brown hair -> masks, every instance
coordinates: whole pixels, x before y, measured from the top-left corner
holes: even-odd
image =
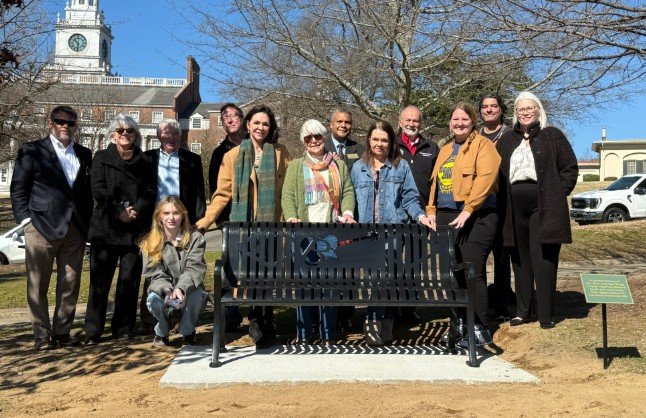
[[[478,118],[477,113],[473,106],[465,102],[459,102],[451,109],[449,123],[449,131],[450,129],[450,120],[452,117],[454,112],[458,109],[464,111],[468,115],[472,122],[472,132],[476,129]]]
[[[396,140],[396,134],[391,124],[384,121],[377,121],[372,124],[369,129],[366,136],[366,151],[363,159],[368,165],[372,165],[374,160],[374,156],[371,151],[370,140],[373,130],[380,130],[387,133],[388,137],[388,142],[389,148],[387,157],[396,168],[398,166],[401,158],[398,144]]]

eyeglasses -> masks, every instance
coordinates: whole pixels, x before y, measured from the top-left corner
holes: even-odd
[[[320,134],[315,134],[313,135],[308,135],[303,138],[303,139],[306,144],[308,144],[314,140],[315,140],[318,142],[319,142],[323,140],[323,136]]]
[[[61,126],[66,125],[69,127],[75,127],[76,125],[76,121],[72,120],[68,120],[56,118],[54,118],[53,121],[56,125]]]
[[[229,114],[225,115],[222,115],[222,119],[226,121],[227,120],[233,121],[236,120],[240,119],[242,117],[238,114]]]
[[[133,134],[135,131],[135,129],[133,128],[118,128],[114,130],[117,134],[121,135],[125,132],[129,134]]]
[[[534,112],[537,108],[536,106],[530,106],[528,107],[522,108],[518,108],[516,109],[516,113],[520,115],[521,114],[529,114]]]

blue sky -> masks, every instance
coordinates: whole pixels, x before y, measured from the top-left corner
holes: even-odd
[[[179,78],[185,77],[185,58],[193,52],[174,38],[191,37],[190,30],[180,17],[171,11],[166,0],[100,0],[100,6],[105,12],[107,23],[112,25],[113,41],[112,58],[113,70],[122,75],[137,76]],[[591,116],[584,123],[570,122],[564,128],[578,156],[597,155],[589,151],[593,141],[600,139],[601,127],[606,127],[608,139],[627,139],[646,138],[646,96],[641,95],[607,109],[595,109],[590,112]],[[229,98],[218,96],[209,80],[202,77],[201,82],[201,94],[203,101],[212,102],[224,101]],[[65,0],[51,0],[47,8],[52,11],[52,22],[59,10],[64,17]]]

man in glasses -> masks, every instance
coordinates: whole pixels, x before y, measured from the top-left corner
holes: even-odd
[[[13,213],[17,223],[25,224],[25,240],[27,279],[27,297],[35,341],[35,350],[41,350],[78,345],[80,340],[70,335],[78,297],[82,265],[88,228],[93,209],[93,202],[90,183],[92,155],[89,149],[74,142],[73,137],[77,130],[77,113],[69,106],[58,106],[52,110],[48,120],[49,136],[39,140],[22,144],[16,160],[10,189]],[[55,259],[57,267],[56,292],[56,304],[51,325],[49,316],[47,295]]]
[[[145,153],[155,169],[156,179],[157,202],[170,195],[178,197],[186,208],[189,220],[192,225],[204,216],[206,207],[202,161],[199,155],[180,147],[181,143],[181,128],[179,122],[173,119],[164,119],[159,122],[157,129],[157,136],[160,142],[160,148],[146,151]],[[141,333],[152,333],[155,321],[146,304],[150,279],[145,279],[140,305]]]
[[[233,148],[239,145],[244,138],[245,132],[243,128],[243,113],[241,109],[233,103],[227,103],[220,108],[220,116],[222,121],[222,125],[227,135],[224,139],[215,149],[212,154],[209,166],[209,191],[211,197],[217,189],[217,183],[220,166],[225,154]],[[236,332],[243,318],[237,306],[226,306],[226,319],[225,328],[226,332]],[[229,220],[231,205],[230,202],[216,220],[216,225],[219,227],[225,222]]]

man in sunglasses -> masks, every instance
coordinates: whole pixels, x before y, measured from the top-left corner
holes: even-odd
[[[90,183],[90,176],[92,157],[90,150],[73,141],[73,137],[77,130],[77,113],[69,106],[58,106],[52,110],[48,120],[49,136],[39,140],[22,144],[16,160],[10,189],[13,213],[17,223],[25,224],[25,240],[27,279],[27,296],[35,342],[35,350],[41,350],[78,345],[79,340],[69,335],[75,314],[88,228],[93,209],[93,202]],[[57,267],[56,292],[56,304],[51,325],[49,316],[47,295],[55,259]]]

